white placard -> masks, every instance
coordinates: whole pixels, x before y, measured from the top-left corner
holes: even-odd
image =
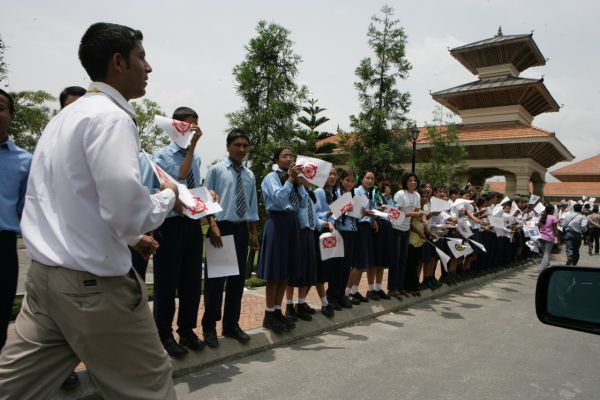
[[[514,201],[513,201],[511,206],[510,215],[513,216],[518,210],[519,212],[519,208],[516,202]]]
[[[388,220],[389,218],[389,214],[387,213],[382,212],[378,210],[374,209],[375,210],[372,210],[374,218],[375,217],[376,217]]]
[[[472,248],[468,243],[463,244],[461,239],[457,240],[451,240],[448,237],[448,246],[452,253],[455,259],[457,259],[461,257],[466,256],[474,252]]]
[[[523,229],[526,230],[526,236],[530,237],[532,240],[536,240],[540,239],[540,232],[538,227],[537,226],[535,227],[528,227]]]
[[[319,245],[321,260],[325,261],[326,260],[331,258],[335,258],[344,257],[344,244],[343,239],[341,235],[337,230],[333,232],[326,232],[319,236]]]
[[[384,208],[387,212],[389,217],[389,219],[393,227],[397,229],[401,226],[406,217],[405,213],[395,207],[390,206],[385,204]]]
[[[212,215],[217,213],[223,210],[221,206],[217,203],[213,201],[212,195],[211,195],[206,187],[200,187],[189,190],[194,197],[195,203],[195,207],[183,208],[183,214],[192,219],[199,219],[204,217],[208,215]]]
[[[212,245],[208,237],[204,239],[204,244],[206,263],[207,278],[214,278],[239,275],[239,269],[233,234],[221,237],[223,247],[217,248]]]
[[[534,208],[534,211],[539,215],[540,215],[545,211],[545,207],[542,203],[538,203]]]
[[[190,142],[194,134],[192,128],[192,124],[187,122],[176,120],[159,115],[155,115],[154,118],[153,124],[162,130],[180,147],[185,149],[189,147]]]
[[[484,245],[474,240],[470,239],[469,240],[470,242],[475,245],[482,250],[482,251],[487,252],[487,251]]]
[[[440,199],[436,197],[431,197],[430,201],[431,203],[431,207],[430,212],[439,212],[449,210],[451,207],[449,203],[446,200]]]
[[[449,256],[441,250],[438,247],[434,246],[440,260],[441,261],[445,271],[448,272],[447,264],[451,257]]]
[[[350,192],[346,192],[341,196],[329,205],[330,210],[332,211],[332,215],[334,219],[337,219],[349,210],[352,206],[352,196]]]
[[[491,226],[495,228],[497,228],[504,229],[505,225],[504,226],[504,221],[502,217],[488,216],[488,221],[489,221]]]
[[[470,227],[468,222],[465,218],[460,218],[456,227],[457,230],[461,235],[462,236],[467,239],[472,236],[473,236],[473,233]]]
[[[191,208],[195,206],[196,202],[193,195],[185,185],[181,184],[155,163],[152,161],[146,152],[142,152],[151,166],[155,175],[161,184],[168,182],[170,182],[177,185],[179,194],[178,198],[185,207]]]
[[[533,194],[531,194],[528,204],[532,205],[536,203],[540,198],[540,196]]]
[[[356,196],[352,198],[352,210],[348,212],[348,216],[354,217],[359,219],[363,217],[363,215],[362,210],[368,205],[369,201],[370,200],[366,197],[360,196]]]
[[[332,167],[331,163],[320,159],[299,155],[296,157],[296,165],[302,165],[302,172],[300,176],[304,177],[308,182],[319,187],[323,187],[327,180]]]
[[[473,200],[469,200],[462,198],[457,198],[451,206],[455,208],[460,209],[465,205],[469,203],[473,203]]]

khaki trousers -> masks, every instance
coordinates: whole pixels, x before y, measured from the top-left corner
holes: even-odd
[[[23,303],[15,325],[16,337],[8,341],[0,356],[0,400],[49,399],[80,360],[84,362],[92,380],[106,399],[175,399],[170,359],[159,340],[156,327],[147,303],[145,285],[132,269],[126,276],[110,277],[100,277],[89,273],[42,265],[34,261],[29,271]]]

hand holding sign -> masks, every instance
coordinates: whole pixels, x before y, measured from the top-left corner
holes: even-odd
[[[182,121],[176,120],[159,115],[155,115],[153,123],[154,125],[162,130],[181,148],[188,148],[193,137],[197,137],[195,140],[200,137],[202,133],[197,125]]]
[[[296,160],[296,164],[302,167],[300,176],[304,177],[307,181],[316,186],[322,187],[328,179],[329,173],[332,167],[332,164],[326,161],[315,158],[298,155]]]

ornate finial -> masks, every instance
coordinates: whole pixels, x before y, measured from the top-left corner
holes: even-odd
[[[499,26],[498,31],[496,35],[496,37],[500,37],[503,36],[502,30],[501,26]]]

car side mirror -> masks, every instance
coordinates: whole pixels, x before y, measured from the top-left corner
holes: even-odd
[[[544,270],[538,278],[536,289],[536,311],[538,318],[542,323],[585,332],[600,334],[600,268],[564,266],[554,266]]]

